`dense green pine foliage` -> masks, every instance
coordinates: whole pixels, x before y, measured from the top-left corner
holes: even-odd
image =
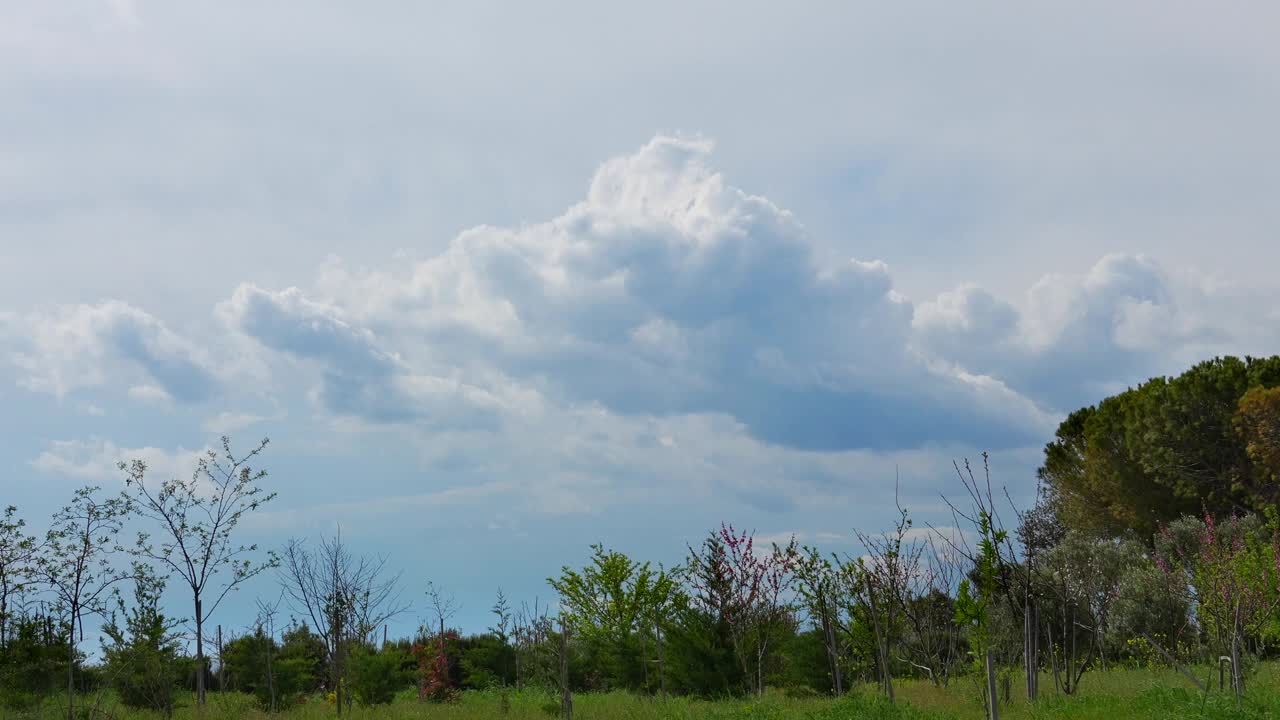
[[[1064,524],[1112,536],[1129,530],[1148,541],[1162,524],[1206,510],[1218,515],[1262,510],[1276,503],[1280,489],[1276,482],[1280,452],[1280,405],[1271,389],[1280,386],[1280,356],[1263,359],[1224,357],[1200,363],[1177,377],[1153,379],[1073,413],[1058,427],[1055,440],[1047,445],[1040,475]]]

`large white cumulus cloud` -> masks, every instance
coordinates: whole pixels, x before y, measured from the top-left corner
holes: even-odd
[[[712,143],[698,138],[659,136],[632,153],[607,161],[592,176],[584,199],[548,221],[516,227],[479,226],[461,233],[441,252],[379,269],[356,268],[331,258],[309,286],[274,289],[243,282],[214,311],[220,321],[195,343],[144,310],[116,301],[0,316],[0,338],[20,386],[62,397],[81,389],[116,386],[131,401],[221,402],[233,386],[270,398],[301,381],[322,413],[376,425],[403,425],[436,431],[495,432],[551,421],[563,410],[598,408],[624,418],[725,417],[759,441],[798,450],[899,449],[942,445],[999,448],[1039,445],[1061,413],[1156,373],[1172,372],[1215,352],[1274,352],[1275,333],[1259,332],[1267,304],[1196,274],[1172,279],[1151,257],[1109,254],[1084,272],[1046,274],[1015,303],[968,283],[916,306],[895,290],[888,266],[876,260],[822,260],[813,239],[789,211],[729,184],[712,166]]]
[[[65,306],[23,314],[0,313],[0,339],[7,341],[8,357],[17,374],[17,382],[30,390],[49,393],[61,398],[76,389],[122,383],[131,386],[136,396],[170,398],[185,402],[201,402],[218,391],[220,382],[215,366],[203,348],[175,332],[150,313],[117,300],[99,303]]]
[[[755,436],[772,443],[814,449],[907,447],[940,439],[996,446],[1023,443],[1050,423],[1035,403],[988,377],[925,362],[911,348],[913,307],[895,291],[885,264],[852,260],[831,266],[820,263],[804,230],[789,212],[730,185],[709,164],[712,147],[706,140],[659,136],[634,153],[608,161],[595,173],[585,199],[549,221],[517,228],[477,227],[458,236],[445,252],[398,270],[379,272],[328,265],[310,299],[293,290],[276,293],[243,287],[228,304],[234,324],[269,348],[323,359],[327,372],[322,387],[332,409],[396,419],[375,403],[345,402],[347,379],[364,379],[366,389],[419,368],[447,368],[464,387],[493,389],[493,383],[514,383],[565,403],[597,403],[622,415],[721,413],[737,418]]]

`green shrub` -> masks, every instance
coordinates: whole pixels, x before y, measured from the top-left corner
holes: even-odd
[[[128,707],[158,710],[168,715],[172,714],[175,685],[178,678],[177,660],[179,649],[177,638],[172,631],[175,624],[160,613],[159,602],[165,584],[159,580],[142,574],[135,583],[135,606],[127,611],[122,600],[119,606],[119,616],[114,612],[102,632],[108,637],[102,642],[105,676],[118,694],[122,703]],[[119,623],[122,615],[124,622],[123,628]]]
[[[379,652],[366,647],[359,647],[353,650],[348,660],[347,673],[347,683],[355,699],[363,705],[382,705],[392,703],[397,693],[411,684],[411,677],[404,671],[405,659],[404,652],[393,646],[388,646]]]

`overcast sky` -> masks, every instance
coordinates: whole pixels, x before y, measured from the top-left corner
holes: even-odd
[[[279,496],[242,530],[265,547],[341,529],[354,551],[387,554],[415,608],[396,625],[406,633],[425,615],[422,591],[429,578],[460,596],[464,629],[482,630],[499,584],[518,600],[548,599],[545,577],[585,558],[593,541],[670,564],[719,521],[856,554],[852,529],[883,530],[898,474],[904,504],[921,518],[946,524],[939,494],[956,491],[951,461],[991,451],[995,481],[1029,499],[1041,449],[1065,413],[1126,386],[1218,354],[1273,354],[1280,349],[1280,141],[1280,14],[1271,3],[1027,3],[681,2],[197,3],[72,1],[0,4],[0,501],[17,504],[35,529],[82,483],[121,487],[116,461],[144,457],[157,477],[189,473],[193,457],[226,432],[242,450],[269,435],[263,463]],[[255,595],[275,596],[266,577],[236,597],[215,622],[246,625]]]

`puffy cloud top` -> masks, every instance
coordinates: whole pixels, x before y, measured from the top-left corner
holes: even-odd
[[[548,222],[512,229],[479,227],[458,235],[447,251],[400,272],[353,271],[331,263],[318,286],[323,300],[308,299],[292,289],[278,293],[242,288],[229,303],[242,329],[272,348],[324,360],[330,369],[324,392],[332,396],[346,377],[380,382],[396,363],[372,344],[372,327],[410,368],[452,368],[480,388],[513,381],[569,403],[599,403],[622,414],[725,413],[771,443],[816,449],[911,446],[940,436],[993,445],[1025,441],[1027,431],[1047,425],[1047,415],[991,378],[934,367],[910,349],[912,306],[894,291],[887,266],[877,261],[821,265],[804,230],[787,211],[730,185],[708,164],[712,146],[706,140],[661,136],[629,155],[604,163],[592,179],[585,200]],[[375,414],[373,406],[334,402],[330,406]]]
[[[147,312],[118,301],[109,301],[94,305],[76,305],[22,315],[14,314],[0,315],[0,331],[9,336],[13,349],[10,357],[20,374],[19,383],[32,390],[51,393],[60,398],[79,388],[98,386],[128,378],[144,383],[138,386],[154,397],[157,393],[185,402],[197,402],[206,399],[219,388],[218,376],[205,352],[171,330]]]

